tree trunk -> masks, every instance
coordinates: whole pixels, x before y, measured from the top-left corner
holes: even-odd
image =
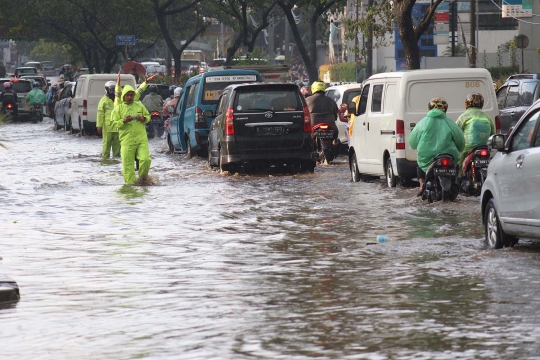
[[[420,51],[413,25],[412,12],[412,7],[407,4],[401,3],[393,3],[396,7],[396,21],[400,38],[404,48],[407,70],[420,69]]]
[[[243,39],[243,35],[242,32],[238,32],[240,33],[237,33],[231,46],[231,47],[227,48],[226,53],[226,65],[231,65],[234,56],[242,43]]]

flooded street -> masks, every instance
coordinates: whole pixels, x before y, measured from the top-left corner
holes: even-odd
[[[334,164],[316,167],[314,174],[289,175],[275,174],[229,175],[210,170],[202,157],[188,160],[182,155],[167,155],[165,140],[150,140],[154,186],[123,186],[120,160],[100,161],[101,139],[53,131],[53,121],[47,118],[42,124],[14,123],[0,127],[0,137],[8,148],[1,148],[0,208],[0,273],[11,277],[20,287],[21,301],[0,309],[1,358],[34,359],[315,359],[540,359],[540,242],[524,241],[514,248],[490,252],[482,244],[483,233],[478,199],[459,197],[455,203],[428,205],[415,197],[415,188],[388,189],[382,180],[351,183],[347,162],[341,155]],[[389,241],[378,245],[376,235],[386,235]]]

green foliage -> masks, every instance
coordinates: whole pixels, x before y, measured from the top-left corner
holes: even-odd
[[[75,49],[69,44],[63,44],[55,42],[45,41],[44,39],[40,39],[39,41],[30,52],[30,59],[38,61],[48,60],[58,65],[66,63],[70,63],[73,64],[77,62],[73,60],[72,52],[77,53],[77,49]]]
[[[487,56],[486,50],[483,51],[482,61],[483,67],[486,68],[488,67]]]
[[[491,67],[486,69],[490,72],[492,78],[495,82],[499,81],[503,81],[511,75],[519,72],[519,66],[515,65],[516,66],[496,67]]]
[[[497,67],[500,68],[502,67],[502,54],[503,48],[500,46],[498,46],[497,49]]]
[[[458,57],[463,57],[467,56],[467,48],[462,44],[459,43],[455,44],[455,56]],[[443,56],[452,56],[452,48],[450,44],[445,50],[443,53]]]
[[[349,82],[362,81],[366,64],[358,64],[354,62],[350,62],[348,63],[342,63],[331,66],[329,70],[330,72],[330,79],[334,82]],[[357,80],[360,78],[361,80]]]

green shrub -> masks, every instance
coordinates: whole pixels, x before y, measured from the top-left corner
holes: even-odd
[[[365,64],[358,64],[354,62],[350,62],[346,63],[342,63],[331,66],[329,70],[330,72],[330,79],[334,82],[354,82],[359,81],[357,77],[361,77],[361,74],[363,74],[363,68],[365,68]]]
[[[520,66],[516,65],[515,66],[497,67],[490,67],[486,69],[489,71],[494,82],[501,81],[505,82],[504,81],[511,75],[519,73],[519,67]]]

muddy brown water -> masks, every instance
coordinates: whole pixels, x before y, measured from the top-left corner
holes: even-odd
[[[209,170],[202,158],[187,160],[181,155],[166,155],[164,140],[150,140],[154,186],[123,186],[119,160],[100,161],[100,138],[83,138],[52,130],[51,119],[39,124],[15,123],[0,127],[0,135],[9,149],[0,149],[3,170],[0,179],[0,272],[14,279],[20,285],[21,301],[0,308],[0,353],[2,358],[33,359],[181,359],[458,359],[495,359],[540,358],[539,242],[526,241],[511,249],[491,251],[483,247],[478,198],[459,198],[456,203],[428,205],[414,197],[415,189],[387,189],[382,181],[350,183],[347,164],[342,157],[330,165],[317,167],[314,174],[288,175],[269,173],[230,176]],[[387,235],[389,242],[376,245],[376,235]]]

